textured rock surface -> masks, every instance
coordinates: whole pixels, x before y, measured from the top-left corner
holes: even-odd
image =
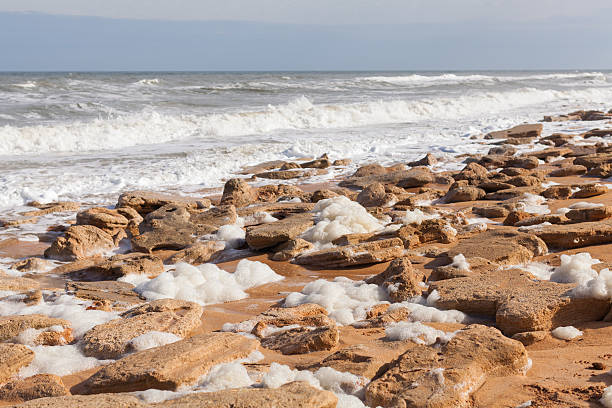
[[[16,344],[0,343],[0,384],[5,382],[18,373],[21,368],[30,364],[34,358],[34,354],[30,349],[25,346]]]
[[[531,231],[552,248],[562,248],[564,249],[584,247],[594,245],[604,244],[612,242],[612,220],[606,220],[598,222],[586,222],[568,225],[559,225],[543,226]]]
[[[164,271],[163,262],[157,257],[152,255],[136,253],[122,254],[113,256],[106,260],[91,267],[71,273],[71,277],[76,280],[92,281],[101,280],[114,280],[129,274],[144,274],[151,278],[156,277]]]
[[[144,302],[144,299],[140,297],[137,293],[133,291],[134,285],[126,282],[110,281],[99,281],[97,282],[66,282],[66,289],[67,292],[79,298],[91,300],[105,304],[111,305],[115,305],[119,307],[125,307]]]
[[[333,326],[321,327],[311,330],[307,328],[297,328],[288,330],[280,333],[265,337],[260,341],[263,347],[273,350],[277,350],[286,355],[311,353],[309,352],[331,350],[337,346],[339,341],[339,331],[337,327]]]
[[[25,330],[30,329],[47,329],[53,326],[61,326],[65,329],[70,329],[71,324],[67,320],[49,317],[44,315],[36,314],[29,315],[24,315],[0,317],[0,342],[8,341],[17,336]],[[69,334],[67,341],[68,342],[72,340],[72,336]]]
[[[39,374],[20,380],[14,380],[7,383],[0,388],[0,400],[4,401],[17,402],[27,401],[47,397],[56,397],[69,395],[69,392],[59,376],[47,374]]]
[[[204,242],[198,242],[178,252],[168,259],[168,263],[173,263],[185,262],[194,265],[198,265],[212,261],[214,261],[216,258],[225,247],[223,243],[215,241],[206,241]]]
[[[225,183],[223,193],[221,200],[221,205],[233,205],[236,207],[243,207],[253,203],[255,196],[253,189],[242,179],[230,179]]]
[[[254,227],[247,230],[246,237],[246,241],[249,246],[254,249],[261,249],[271,247],[288,241],[297,237],[309,228],[314,224],[311,214],[297,214],[278,221]]]
[[[69,407],[90,408],[144,408],[148,406],[136,397],[131,395],[113,394],[100,394],[98,395],[79,395],[55,397],[42,398],[29,401],[22,404],[16,405],[13,407],[34,408],[65,408]]]
[[[366,280],[367,283],[372,283],[384,287],[387,291],[390,299],[394,302],[401,302],[422,294],[423,288],[420,284],[424,279],[424,274],[414,269],[411,264],[408,258],[399,258],[392,261],[385,271]]]
[[[187,197],[176,195],[170,195],[156,192],[146,191],[129,191],[121,194],[118,200],[117,207],[130,207],[134,209],[143,216],[168,204],[183,205],[193,208],[205,208],[210,206],[210,201],[206,199],[199,199],[191,197]]]
[[[89,225],[79,225],[69,227],[63,236],[58,237],[53,243],[45,252],[45,257],[65,261],[79,260],[90,256],[99,254],[107,250],[114,248],[115,244],[111,235],[97,227]]]
[[[330,326],[334,325],[334,321],[328,317],[328,314],[325,308],[319,305],[310,303],[306,303],[298,306],[289,308],[279,307],[271,308],[255,317],[256,323],[252,331],[252,333],[262,338],[264,329],[269,326],[281,327],[293,325],[321,327],[319,326]]]
[[[403,256],[404,246],[402,240],[398,238],[394,238],[348,246],[343,246],[309,253],[301,255],[295,258],[295,263],[303,265],[323,266],[331,268],[384,262]]]

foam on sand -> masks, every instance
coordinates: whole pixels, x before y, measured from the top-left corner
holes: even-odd
[[[582,336],[583,332],[579,330],[572,326],[562,326],[558,327],[551,331],[551,334],[556,338],[564,340],[571,340],[578,337]]]
[[[449,333],[430,327],[419,322],[399,322],[388,326],[385,330],[386,338],[390,340],[410,340],[417,344],[427,345],[431,345],[435,343],[447,343],[454,336],[455,332]]]
[[[318,201],[313,210],[315,216],[316,224],[304,233],[302,237],[311,242],[321,245],[329,244],[334,240],[344,235],[354,233],[368,233],[380,230],[383,226],[380,221],[367,212],[365,208],[358,203],[344,196],[339,196]]]
[[[61,346],[35,346],[29,348],[35,353],[35,357],[31,364],[21,369],[18,375],[23,378],[38,374],[54,374],[59,376],[63,376],[97,367],[113,360],[99,360],[95,358],[84,356],[77,345],[65,345]]]
[[[134,338],[129,341],[128,343],[134,351],[140,351],[173,343],[178,341],[182,339],[182,338],[172,333],[155,331],[150,331]]]
[[[592,279],[597,277],[598,273],[592,268],[592,265],[600,263],[599,259],[593,259],[589,253],[584,252],[572,255],[561,254],[561,265],[553,270],[549,280],[560,283],[577,283],[582,284],[587,282]]]
[[[602,405],[606,408],[612,408],[612,386],[609,386],[603,390],[602,398],[599,400]]]
[[[427,214],[417,208],[413,210],[406,210],[406,214],[401,218],[402,224],[407,225],[414,224],[419,225],[426,220],[439,218],[439,214]]]
[[[139,284],[134,290],[149,300],[154,300],[168,298],[192,301],[202,305],[242,299],[249,297],[244,291],[249,288],[284,279],[281,275],[276,274],[269,266],[260,262],[243,259],[238,264],[234,273],[229,273],[212,264],[203,264],[196,267],[185,263],[178,263],[175,270],[164,272],[155,278]]]

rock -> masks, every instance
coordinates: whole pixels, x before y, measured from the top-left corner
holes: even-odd
[[[549,158],[554,158],[568,156],[573,152],[572,149],[561,147],[556,147],[554,148],[549,148],[542,150],[525,154],[525,156],[529,156],[539,158],[537,159],[545,160]],[[543,138],[540,140],[550,140],[552,139]]]
[[[340,349],[317,363],[298,367],[301,369],[306,369],[315,370],[321,367],[329,367],[341,372],[349,372],[369,379],[373,378],[388,365],[406,351],[416,347],[417,345],[411,341],[395,341],[391,342],[378,339],[372,339],[366,343],[353,345]]]
[[[170,204],[194,208],[206,208],[210,206],[210,200],[206,199],[200,199],[192,197],[187,197],[176,195],[172,195],[146,191],[132,191],[122,193],[118,200],[117,207],[129,207],[135,209],[140,215],[144,216],[166,205]]]
[[[537,158],[528,156],[526,157],[514,157],[507,162],[505,166],[528,169],[533,169],[539,167],[539,161]]]
[[[565,224],[569,222],[568,218],[564,215],[554,214],[545,214],[547,215],[531,216],[523,219],[515,223],[514,226],[518,227],[522,227],[543,224],[543,223],[558,224]]]
[[[348,166],[353,161],[350,159],[338,159],[333,162],[333,166]]]
[[[21,272],[40,272],[48,270],[53,267],[53,263],[49,260],[40,258],[32,257],[17,262],[11,265],[10,268]]]
[[[297,214],[272,223],[264,224],[254,227],[248,229],[246,233],[246,241],[249,246],[254,249],[262,249],[272,247],[296,238],[309,228],[314,225],[312,214]]]
[[[496,181],[484,181],[486,182],[479,183],[477,186],[478,188],[483,190],[487,193],[496,192],[496,191],[510,189],[514,187],[513,185],[508,183]]]
[[[75,280],[89,281],[110,280],[115,280],[129,274],[146,274],[149,278],[153,278],[164,272],[163,262],[157,257],[152,255],[137,253],[130,253],[128,254],[121,254],[115,255],[104,261],[93,266],[71,273],[70,274],[71,278]]]
[[[252,166],[245,168],[237,174],[246,175],[262,172],[266,170],[270,170],[278,168],[287,162],[280,160],[274,160],[265,162]]]
[[[311,170],[281,170],[271,171],[260,173],[255,174],[256,177],[268,179],[287,180],[298,178],[309,177],[317,175],[324,174],[325,170],[320,170],[315,171]]]
[[[298,306],[289,308],[279,307],[274,307],[256,316],[255,319],[256,323],[251,333],[259,337],[264,337],[265,329],[270,326],[281,327],[294,325],[319,327],[326,326],[332,326],[336,323],[328,317],[327,310],[318,304],[307,303]]]
[[[257,213],[266,212],[276,218],[282,219],[297,214],[301,214],[312,211],[315,204],[302,202],[301,203],[293,202],[277,202],[275,203],[269,203],[258,205],[253,205],[238,210],[238,215],[241,217],[247,217]]]
[[[302,167],[298,164],[294,162],[285,162],[280,168],[280,170],[286,170],[300,168]]]
[[[421,167],[408,170],[393,170],[387,171],[385,168],[385,173],[378,175],[372,175],[360,177],[353,177],[343,180],[338,184],[342,187],[364,189],[369,185],[375,183],[381,183],[385,185],[390,185],[392,184],[402,188],[406,188],[419,187],[434,181],[433,175],[429,169],[424,167]]]
[[[531,345],[541,341],[550,336],[548,331],[534,331],[532,332],[527,332],[517,333],[512,336],[512,339],[519,341],[525,346]]]
[[[514,265],[527,263],[535,256],[546,254],[548,250],[544,241],[531,234],[500,228],[501,229],[489,230],[476,236],[462,240],[454,247],[447,252],[447,257],[450,259],[459,254],[463,254],[466,258],[473,258],[477,257],[486,259],[504,265]]]
[[[464,277],[474,276],[480,274],[485,274],[500,268],[500,265],[487,259],[476,257],[466,259],[469,265],[469,269],[460,268],[458,265],[450,264],[448,265],[435,267],[428,278],[429,281],[434,281]]]
[[[192,302],[170,299],[162,299],[138,306],[122,314],[120,318],[94,327],[86,333],[81,341],[83,351],[86,356],[95,357],[99,359],[120,359],[123,354],[133,351],[129,340],[152,331],[160,331],[174,334],[180,337],[186,337],[202,324],[200,318],[203,312],[202,306]]]
[[[569,198],[572,194],[572,190],[571,186],[555,185],[548,188],[541,193],[543,197],[551,199],[565,199]]]
[[[69,343],[73,340],[70,321],[62,319],[49,317],[38,314],[32,314],[30,315],[16,315],[0,317],[0,342],[9,341],[28,329],[50,329],[54,326],[60,326],[65,330],[57,332],[53,330],[51,335],[38,336],[33,343],[49,345],[56,340],[61,344],[65,344]],[[55,336],[52,333],[57,333]],[[57,337],[57,339],[50,338]]]
[[[44,253],[45,257],[55,259],[62,261],[70,261],[77,260],[100,254],[105,251],[114,248],[115,244],[111,235],[97,227],[89,225],[76,225],[68,228],[63,236],[58,237],[49,248],[46,249]]]
[[[412,167],[423,166],[430,166],[435,164],[439,161],[430,153],[427,153],[424,157],[417,161],[410,162],[409,161],[408,166]]]
[[[0,275],[0,291],[5,291],[24,292],[40,288],[40,283],[32,279],[27,278],[4,276]]]
[[[591,168],[588,172],[587,175],[591,177],[607,178],[611,176],[612,176],[612,164],[608,163]]]
[[[36,217],[45,215],[57,212],[71,212],[76,211],[80,208],[80,204],[75,202],[54,202],[46,204],[29,203],[30,206],[35,206],[39,210],[29,211],[20,214],[26,217]]]
[[[177,408],[260,408],[264,407],[327,408],[335,408],[338,402],[337,398],[332,392],[317,389],[304,382],[292,382],[275,389],[267,388],[253,388],[229,389],[221,391],[201,393],[194,393],[154,405],[160,408],[168,407]]]
[[[575,222],[591,222],[603,220],[612,217],[612,206],[601,206],[603,207],[586,208],[572,209],[564,215],[571,220]]]
[[[233,205],[238,208],[247,206],[255,201],[255,193],[245,180],[233,178],[229,180],[225,183],[222,197],[220,201],[221,205]]]
[[[460,330],[450,341],[438,348],[420,345],[409,350],[390,364],[387,370],[366,387],[365,403],[370,406],[397,407],[467,407],[472,405],[470,395],[476,390],[490,377],[499,377],[524,374],[528,366],[528,359],[524,347],[520,342],[506,338],[496,329],[479,325],[471,325]]]
[[[307,328],[302,327],[289,330],[263,338],[261,341],[262,346],[271,350],[276,350],[285,355],[303,354],[318,351],[325,351],[330,350],[336,347],[339,341],[339,329],[335,326],[329,326],[325,327],[319,327],[312,330]]]
[[[274,253],[271,258],[276,261],[287,261],[294,258],[300,254],[306,251],[310,250],[314,248],[313,244],[300,238],[295,238],[284,243],[280,245],[276,248],[277,252]]]
[[[305,162],[300,164],[301,168],[312,168],[323,169],[327,168],[331,166],[331,161],[328,159],[324,158],[320,158],[311,161]]]
[[[68,407],[91,408],[144,408],[148,406],[135,396],[123,394],[101,394],[97,395],[76,395],[42,398],[36,399],[17,405],[12,408],[64,408]]]
[[[163,390],[177,390],[180,386],[193,384],[213,366],[246,357],[258,347],[259,342],[234,333],[220,333],[216,332],[198,335],[167,345],[134,353],[115,362],[105,366],[78,386],[80,392],[90,394],[108,392],[127,392],[143,390],[153,388]]]
[[[453,189],[449,190],[447,194],[442,198],[445,202],[449,203],[471,201],[476,201],[484,198],[486,194],[485,191],[476,187],[469,186],[465,187],[460,187]]]
[[[115,306],[119,308],[123,308],[131,306],[134,304],[143,303],[144,299],[140,297],[137,293],[133,291],[134,285],[126,282],[110,281],[99,281],[97,282],[66,282],[66,291],[79,298],[90,300],[104,304],[109,306],[109,309]]]
[[[430,282],[429,291],[438,290],[439,297],[435,304],[437,308],[449,310],[454,309],[467,313],[495,318],[496,326],[508,336],[521,332],[545,330],[560,326],[566,326],[603,319],[610,308],[609,301],[600,299],[572,297],[571,291],[577,284],[564,284],[534,279],[530,273],[515,269],[504,270],[502,269],[467,277]]]
[[[360,204],[365,207],[384,207],[397,201],[397,197],[391,193],[386,193],[384,184],[378,183],[374,183],[369,185],[359,193],[356,201]]]
[[[324,266],[327,268],[334,268],[357,265],[385,262],[402,256],[404,249],[402,240],[398,238],[388,239],[354,245],[337,247],[300,255],[295,258],[294,262],[301,265]]]
[[[4,383],[14,375],[18,373],[21,368],[30,364],[34,358],[34,352],[25,346],[23,345],[4,343],[0,343],[0,384]]]
[[[485,206],[483,207],[473,207],[472,210],[473,213],[481,216],[487,218],[500,218],[505,217],[509,214],[509,210],[501,206]]]
[[[430,183],[434,182],[433,176],[430,170],[427,168],[419,167],[421,168],[414,168],[410,170],[403,172],[401,179],[396,183],[397,187],[406,188],[420,187]]]
[[[456,180],[467,180],[470,184],[474,184],[482,181],[488,179],[488,172],[486,168],[474,162],[470,162],[456,175],[452,177]]]
[[[541,186],[541,180],[537,177],[526,175],[519,175],[508,180],[505,182],[511,185],[516,187],[537,186]]]
[[[47,374],[39,374],[20,380],[14,380],[9,382],[0,388],[0,400],[15,402],[22,402],[47,397],[56,397],[69,395],[69,392],[59,376]]]
[[[103,230],[111,235],[115,235],[117,231],[127,228],[129,220],[117,211],[103,207],[96,207],[77,213],[76,217],[77,225],[92,225]]]
[[[176,253],[167,260],[168,263],[175,264],[181,262],[185,262],[194,265],[198,265],[214,261],[220,254],[224,250],[225,246],[223,243],[216,241],[206,241],[202,242],[198,242]]]
[[[587,198],[604,194],[608,192],[608,188],[606,186],[598,184],[588,184],[580,187],[581,188],[570,197],[574,199],[578,199]]]
[[[517,138],[539,138],[543,129],[543,124],[522,124],[506,130],[491,132],[486,135],[484,139],[494,139]]]
[[[531,214],[527,213],[523,211],[518,210],[516,211],[511,211],[508,215],[503,222],[503,225],[508,226],[513,226],[522,221],[531,217],[532,217]]]
[[[379,164],[375,163],[373,164],[365,165],[358,168],[352,177],[361,177],[374,176],[383,175],[387,173],[387,169]]]
[[[422,285],[424,278],[424,274],[418,271],[413,268],[409,259],[405,257],[394,259],[389,265],[386,270],[365,280],[368,283],[385,287],[390,299],[394,302],[399,302],[406,301],[416,296],[420,296],[424,289]]]
[[[411,312],[405,308],[401,307],[396,309],[388,311],[378,315],[370,317],[368,319],[359,321],[352,324],[355,327],[360,329],[380,327],[385,327],[392,323],[395,323],[408,320],[410,316]]]
[[[612,153],[596,153],[594,154],[590,154],[578,157],[574,161],[574,165],[580,165],[584,166],[588,169],[590,169],[612,163]]]
[[[566,225],[559,225],[543,226],[530,231],[544,241],[549,247],[553,248],[566,249],[577,248],[594,245],[606,244],[612,242],[612,221],[607,220],[596,222],[588,222]]]
[[[339,196],[339,194],[331,190],[327,189],[322,189],[324,190],[318,190],[314,192],[312,197],[311,200],[314,204],[315,203],[321,200]]]
[[[494,147],[490,148],[487,155],[501,155],[510,156],[514,155],[518,151],[515,147],[508,145],[500,145],[502,146]]]
[[[565,177],[585,174],[587,171],[587,167],[580,165],[568,165],[570,166],[565,166],[555,170],[549,173],[549,177]]]
[[[487,200],[496,200],[502,201],[524,196],[525,193],[534,194],[538,194],[543,191],[543,188],[536,186],[528,186],[524,187],[517,187],[509,189],[504,190],[500,190],[492,193],[488,193],[485,198]]]

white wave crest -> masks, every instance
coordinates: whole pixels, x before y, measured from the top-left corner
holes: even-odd
[[[135,83],[135,84],[142,85],[156,85],[160,83],[160,80],[156,78],[152,78],[154,79],[142,79],[136,82]]]
[[[37,87],[38,86],[36,82],[34,81],[28,81],[24,83],[21,83],[11,84],[16,87],[28,89]]]
[[[506,92],[481,92],[466,96],[437,98],[417,100],[374,100],[358,103],[336,104],[314,104],[307,98],[303,96],[287,104],[270,106],[263,110],[219,114],[197,115],[170,115],[152,111],[146,111],[124,115],[109,119],[98,119],[88,122],[18,127],[6,125],[0,128],[0,154],[37,154],[49,152],[67,152],[115,149],[144,144],[154,144],[187,139],[227,137],[269,133],[276,130],[303,129],[330,129],[410,122],[416,123],[432,120],[453,120],[467,118],[556,101],[588,105],[595,103],[609,103],[612,99],[612,87],[600,87],[580,90],[559,91],[524,88]]]

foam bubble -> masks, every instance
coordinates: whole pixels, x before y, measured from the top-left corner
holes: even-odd
[[[583,335],[583,332],[579,330],[572,326],[561,326],[563,327],[558,327],[552,330],[551,334],[555,337],[559,339],[566,340],[571,340],[575,338]]]
[[[38,374],[54,374],[59,376],[63,376],[90,369],[109,362],[113,360],[99,360],[95,358],[84,356],[77,345],[64,345],[62,346],[38,346],[30,347],[35,354],[34,359],[31,364],[21,369],[19,373],[19,377],[27,377]]]
[[[398,322],[400,323],[390,324],[385,330],[386,337],[390,340],[410,340],[418,344],[427,345],[431,345],[437,342],[447,343],[453,337],[455,333],[448,333],[431,327],[418,322]]]
[[[165,345],[173,343],[182,339],[178,336],[172,333],[155,331],[150,331],[134,338],[130,340],[128,344],[136,351],[140,351]]]

